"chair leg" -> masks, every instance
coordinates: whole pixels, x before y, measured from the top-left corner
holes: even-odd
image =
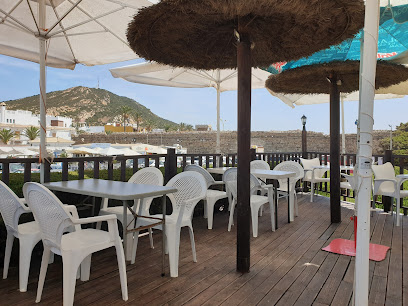
[[[235,205],[235,200],[234,200],[231,206],[230,214],[229,219],[228,227],[228,231],[231,231],[231,228],[233,224],[234,213]]]
[[[80,273],[81,282],[82,281],[88,281],[90,277],[91,260],[92,254],[90,254],[83,260],[80,266],[81,275]]]
[[[148,229],[149,235],[150,245],[151,249],[154,249],[153,237],[153,233],[152,228],[150,228]]]
[[[45,280],[46,275],[48,266],[49,258],[50,258],[51,252],[50,248],[44,245],[44,249],[43,253],[41,266],[38,284],[37,293],[36,299],[35,302],[38,303],[41,301],[41,298]]]
[[[313,202],[314,194],[314,184],[315,183],[311,182],[311,195],[310,202]]]
[[[207,216],[208,229],[212,229],[213,227],[213,222],[214,210],[215,202],[212,198],[211,200],[207,200],[204,202],[205,212],[207,212]]]
[[[207,218],[208,216],[207,206],[208,206],[207,200],[206,199],[202,201],[205,203],[203,203],[204,205],[204,218]]]
[[[257,237],[258,235],[258,219],[259,207],[257,207],[251,206],[251,215],[252,223],[253,237]]]
[[[178,277],[179,254],[180,229],[177,229],[176,226],[167,226],[166,229],[167,246],[169,251],[170,277]]]
[[[125,301],[129,300],[128,299],[128,292],[127,281],[126,266],[123,247],[121,243],[119,237],[115,242],[115,246],[117,257],[119,272],[121,285],[122,295],[122,299]],[[133,256],[132,259],[133,261]]]
[[[135,263],[135,259],[137,251],[138,241],[139,231],[136,231],[132,233],[134,234],[133,237],[132,254],[131,255],[131,264],[133,264]]]
[[[299,215],[298,204],[297,195],[295,190],[294,193],[294,199],[295,203],[294,201],[295,211],[295,216],[297,217]]]
[[[8,232],[7,233],[6,245],[4,259],[3,275],[3,279],[6,279],[8,275],[8,272],[10,260],[12,249],[13,244],[14,240],[14,236],[12,233]]]
[[[396,209],[396,226],[400,226],[400,197],[397,197],[396,202],[397,202]]]
[[[192,250],[193,262],[197,262],[196,251],[195,243],[194,234],[192,226],[188,226],[190,237],[191,244]]]
[[[62,251],[63,271],[63,306],[72,306],[74,301],[75,290],[76,282],[76,274],[79,267],[83,259],[76,256],[77,254],[68,253],[64,254]]]
[[[30,267],[32,251],[34,247],[37,243],[39,241],[30,239],[25,239],[25,237],[21,237],[19,238],[20,242],[20,246],[19,265],[19,280],[20,292],[25,292],[27,291],[27,287]],[[48,265],[48,260],[47,263]]]
[[[101,230],[101,228],[102,222],[97,222],[96,225],[96,229]]]

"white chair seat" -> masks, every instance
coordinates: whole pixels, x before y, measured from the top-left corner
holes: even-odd
[[[314,179],[314,182],[317,183],[325,182],[329,183],[330,182],[330,178],[318,178]]]
[[[340,188],[343,189],[352,189],[351,185],[349,184],[351,183],[345,182],[340,182]]]
[[[114,244],[110,236],[111,234],[107,232],[95,229],[83,229],[80,231],[73,232],[63,235],[61,239],[61,249],[65,251],[78,250],[82,249],[97,248],[100,246],[102,250],[108,247],[106,246],[110,244],[113,246]]]
[[[112,206],[114,207],[109,207],[102,210],[101,208],[99,215],[113,214],[117,215],[118,220],[121,222],[122,222],[122,218],[118,217],[121,216],[123,216],[123,206]],[[127,215],[130,216],[132,215],[130,211],[128,209],[127,211]]]
[[[269,201],[268,197],[259,195],[251,195],[250,199],[251,205],[260,205],[268,203]]]
[[[215,199],[217,200],[222,199],[227,197],[227,193],[225,191],[221,191],[217,190],[208,189],[206,195],[207,198],[212,197],[210,198]]]
[[[18,225],[18,230],[19,234],[25,235],[36,236],[38,236],[40,240],[40,229],[38,223],[35,221],[31,221],[33,222],[29,222],[21,224]]]

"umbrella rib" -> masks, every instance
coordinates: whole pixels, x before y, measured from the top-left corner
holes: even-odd
[[[63,35],[65,38],[67,42],[69,48],[71,52],[73,59],[73,60],[76,64],[77,61],[74,52],[72,48],[72,46],[66,34],[66,30],[65,32],[64,27],[61,23],[60,26],[63,31]],[[57,20],[60,20],[58,13],[56,10],[56,8],[53,2],[52,1],[52,6],[54,13],[57,18]],[[50,32],[46,33],[49,34],[49,33]]]
[[[122,39],[116,34],[110,30],[100,22],[96,20],[86,11],[80,7],[77,8],[81,11],[90,18],[91,18],[98,24],[115,37],[123,43],[130,48],[130,47],[127,41],[125,41]],[[67,0],[71,3],[73,2],[71,0]]]
[[[105,0],[108,2],[114,3],[120,5],[124,7],[130,8],[138,10],[141,8],[136,6],[135,6],[124,3],[120,1],[112,0]],[[149,0],[148,2],[150,2]]]
[[[206,71],[204,70],[195,70],[196,74],[201,77],[209,79],[210,81],[217,82],[217,80]]]
[[[20,5],[23,0],[19,0],[19,2],[17,2],[13,8],[8,12],[10,13],[6,13],[5,16],[6,17],[2,17],[2,21],[1,19],[0,24],[3,23],[4,23],[4,22],[11,13]]]
[[[30,31],[25,28],[21,27],[20,25],[15,23],[10,20],[5,20],[5,24],[4,22],[3,25],[8,26],[15,29],[20,30],[31,35],[35,34],[33,33],[35,32]]]
[[[65,30],[60,30],[56,32],[49,36],[49,37],[53,37],[56,35],[60,34],[60,33],[68,31],[72,29],[80,26],[93,21],[97,21],[95,20],[98,19],[114,13],[123,9],[125,8],[119,8],[112,11],[99,15],[95,17],[90,17],[90,19],[84,21],[73,25],[64,29]],[[106,29],[105,30],[106,32]]]
[[[167,81],[172,81],[179,76],[184,73],[187,73],[188,72],[187,69],[183,69],[183,70],[174,76],[168,79],[170,80]]]
[[[70,13],[83,1],[81,0],[79,0],[74,4],[70,1],[71,4],[73,4],[73,6],[68,10],[56,21],[47,31],[46,37],[58,24],[61,26],[61,21]],[[53,7],[53,8],[55,12],[54,4]]]
[[[52,38],[59,38],[64,37],[69,38],[67,37],[77,36],[93,34],[105,33],[108,31],[104,30],[101,30],[97,31],[93,31],[77,33],[69,34],[64,34],[52,36]]]
[[[10,19],[11,19],[19,25],[24,28],[31,33],[34,33],[34,31],[32,30],[27,26],[22,23],[18,20],[12,16],[7,14],[5,11],[0,8],[0,12],[6,15]],[[5,21],[9,22],[11,21],[7,20]]]
[[[236,71],[232,72],[232,73],[221,80],[219,81],[222,82],[223,82],[235,77],[237,73],[237,71]]]

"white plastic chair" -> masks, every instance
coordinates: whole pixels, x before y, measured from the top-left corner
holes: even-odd
[[[227,198],[227,193],[223,191],[215,190],[211,189],[207,189],[206,198],[205,197],[204,204],[204,217],[207,218],[208,229],[213,229],[213,221],[214,207],[217,201],[221,199]],[[214,179],[208,171],[202,167],[197,165],[188,165],[185,167],[185,171],[195,171],[203,175],[205,179],[207,184],[207,188],[211,186],[223,184],[225,183],[222,181],[215,181]]]
[[[270,207],[272,227],[273,231],[275,228],[275,224],[273,198],[269,199],[268,197],[256,194],[256,192],[262,188],[258,180],[255,176],[251,174],[250,177],[250,189],[251,187],[250,195],[251,193],[250,199],[251,215],[252,223],[253,237],[258,237],[258,217],[260,209],[263,205],[269,203]],[[228,189],[232,194],[232,201],[229,219],[228,227],[228,231],[230,231],[232,226],[234,223],[233,218],[235,207],[237,203],[237,169],[235,168],[233,169],[229,169],[225,172],[223,176],[223,180],[228,187]]]
[[[158,169],[154,167],[146,167],[139,170],[129,179],[129,183],[139,184],[143,184],[159,186],[163,186],[163,181],[164,181],[162,172]],[[123,207],[121,206],[109,207],[108,204],[109,198],[103,198],[99,214],[100,216],[105,215],[115,214],[122,225],[123,215]],[[134,210],[137,211],[142,209],[142,211],[139,211],[139,215],[149,216],[149,209],[152,202],[154,198],[147,198],[143,200],[143,205],[141,205],[139,209],[139,200],[134,200]],[[128,249],[131,250],[133,239],[133,233],[128,233],[126,238],[127,240]],[[149,234],[150,244],[151,248],[154,248],[153,242],[152,229],[148,228]],[[127,213],[128,217],[127,219],[130,220],[134,219],[132,215],[128,209]],[[98,222],[97,229],[101,229],[101,222]],[[134,227],[134,220],[130,226]],[[140,226],[137,223],[136,226]]]
[[[90,265],[92,253],[114,246],[116,250],[118,264],[122,291],[122,297],[125,302],[128,298],[126,271],[124,253],[117,226],[116,215],[111,215],[85,218],[81,219],[77,218],[77,213],[71,214],[67,212],[63,205],[54,194],[40,184],[31,182],[24,185],[23,192],[26,200],[33,213],[35,220],[38,222],[44,247],[37,292],[36,303],[40,302],[49,260],[51,252],[62,256],[63,268],[63,306],[73,305],[75,292],[76,276],[78,269],[82,262],[86,267],[89,276]],[[80,229],[80,224],[87,224],[102,221],[107,221],[109,230],[108,232],[95,229]],[[75,226],[76,231],[63,235],[67,228]]]
[[[310,201],[313,202],[315,184],[318,183],[326,182],[330,182],[330,178],[323,178],[324,174],[329,170],[327,169],[317,169],[313,167],[320,166],[320,162],[318,158],[310,159],[306,159],[300,158],[300,160],[303,166],[305,172],[303,180],[303,182],[310,182],[311,184],[311,196]]]
[[[277,165],[273,170],[282,171],[295,172],[296,176],[289,179],[289,185],[290,183],[289,189],[290,193],[288,196],[288,186],[287,179],[282,179],[278,180],[279,185],[278,190],[278,200],[282,197],[289,197],[289,201],[294,204],[294,208],[295,216],[298,216],[298,207],[296,191],[296,185],[298,181],[304,177],[304,170],[302,166],[298,163],[294,161],[286,161]]]
[[[372,169],[374,173],[374,196],[378,196],[378,195],[391,197],[396,199],[396,225],[400,227],[400,198],[408,197],[408,190],[400,190],[403,183],[408,179],[406,178],[395,176],[395,171],[393,165],[389,162],[382,165],[373,165]],[[393,212],[393,206],[392,209]]]
[[[22,214],[31,212],[29,208],[24,205],[24,199],[19,199],[15,194],[4,182],[0,181],[0,212],[6,227],[7,235],[3,271],[3,279],[6,279],[8,275],[8,271],[14,238],[18,238],[20,240],[19,261],[19,288],[20,292],[26,292],[27,288],[32,251],[35,246],[41,239],[39,227],[36,221],[28,222],[23,224],[19,224],[19,219]]]
[[[266,161],[262,160],[254,160],[250,162],[250,169],[253,170],[257,169],[264,170],[269,170],[271,169],[269,164]],[[265,188],[263,188],[259,190],[261,191],[261,195],[265,195],[266,194],[268,190]],[[263,187],[267,184],[260,180],[259,181],[262,187]],[[262,216],[262,207],[260,211],[260,216]]]
[[[181,227],[188,227],[190,236],[193,257],[193,261],[197,262],[192,221],[194,209],[199,201],[205,199],[207,190],[207,185],[203,176],[199,173],[191,171],[186,171],[174,176],[165,186],[177,188],[177,192],[168,195],[172,204],[173,210],[172,214],[165,217],[166,248],[169,254],[170,274],[171,277],[178,277],[179,252],[180,236]],[[157,222],[156,220],[140,218],[140,226],[150,225]],[[134,261],[137,249],[137,241],[134,242],[132,252],[132,260]],[[162,215],[151,215],[155,218],[162,218]],[[162,230],[162,226],[160,225],[154,228]],[[138,235],[135,233],[134,239],[138,240]]]

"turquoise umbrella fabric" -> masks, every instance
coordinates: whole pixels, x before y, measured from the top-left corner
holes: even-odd
[[[402,64],[408,64],[408,4],[404,5],[382,7],[380,13],[380,20],[378,46],[378,51],[377,55],[378,59],[387,60]],[[315,53],[309,57],[294,61],[275,63],[265,70],[273,74],[278,74],[286,70],[308,65],[320,64],[335,61],[360,60],[360,43],[362,35],[362,30],[352,39],[346,40],[340,44]]]

